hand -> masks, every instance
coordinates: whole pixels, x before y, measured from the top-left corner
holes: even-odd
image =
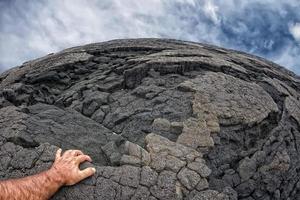
[[[90,157],[88,155],[84,155],[81,151],[77,150],[67,150],[61,157],[62,149],[59,149],[56,153],[56,157],[54,162],[50,170],[48,170],[52,172],[56,179],[60,181],[62,185],[73,185],[88,177],[93,175],[96,171],[95,168],[90,167],[83,170],[79,170],[79,166],[82,162],[87,161],[91,162],[92,161]]]

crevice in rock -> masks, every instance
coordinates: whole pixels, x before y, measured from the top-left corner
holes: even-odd
[[[22,146],[24,148],[34,148],[39,146],[40,144],[38,142],[34,141],[30,141],[23,139],[25,138],[19,137],[10,137],[5,140],[8,142],[10,142],[16,145]]]

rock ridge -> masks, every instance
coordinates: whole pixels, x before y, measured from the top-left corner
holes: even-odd
[[[0,76],[0,179],[21,177],[36,173],[50,167],[58,147],[65,149],[81,149],[92,157],[98,173],[75,186],[62,188],[52,199],[148,199],[153,200],[182,199],[186,200],[215,199],[242,200],[263,199],[298,199],[300,195],[300,78],[282,67],[258,57],[239,52],[205,44],[165,39],[129,39],[104,42],[75,47],[28,62],[4,72]],[[84,163],[82,168],[92,164]]]

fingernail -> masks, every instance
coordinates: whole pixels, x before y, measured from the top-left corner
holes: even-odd
[[[93,167],[92,170],[95,174],[96,170],[95,167],[94,169]]]

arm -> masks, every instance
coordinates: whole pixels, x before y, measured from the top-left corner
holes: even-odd
[[[47,200],[61,187],[65,185],[73,185],[95,173],[95,168],[88,168],[84,170],[80,170],[79,167],[80,163],[87,161],[91,162],[91,158],[87,155],[84,155],[81,151],[77,150],[67,150],[61,157],[61,149],[59,149],[56,154],[55,160],[52,166],[49,170],[43,172],[36,175],[30,176],[24,178],[8,180],[4,181],[0,181],[0,200]]]

